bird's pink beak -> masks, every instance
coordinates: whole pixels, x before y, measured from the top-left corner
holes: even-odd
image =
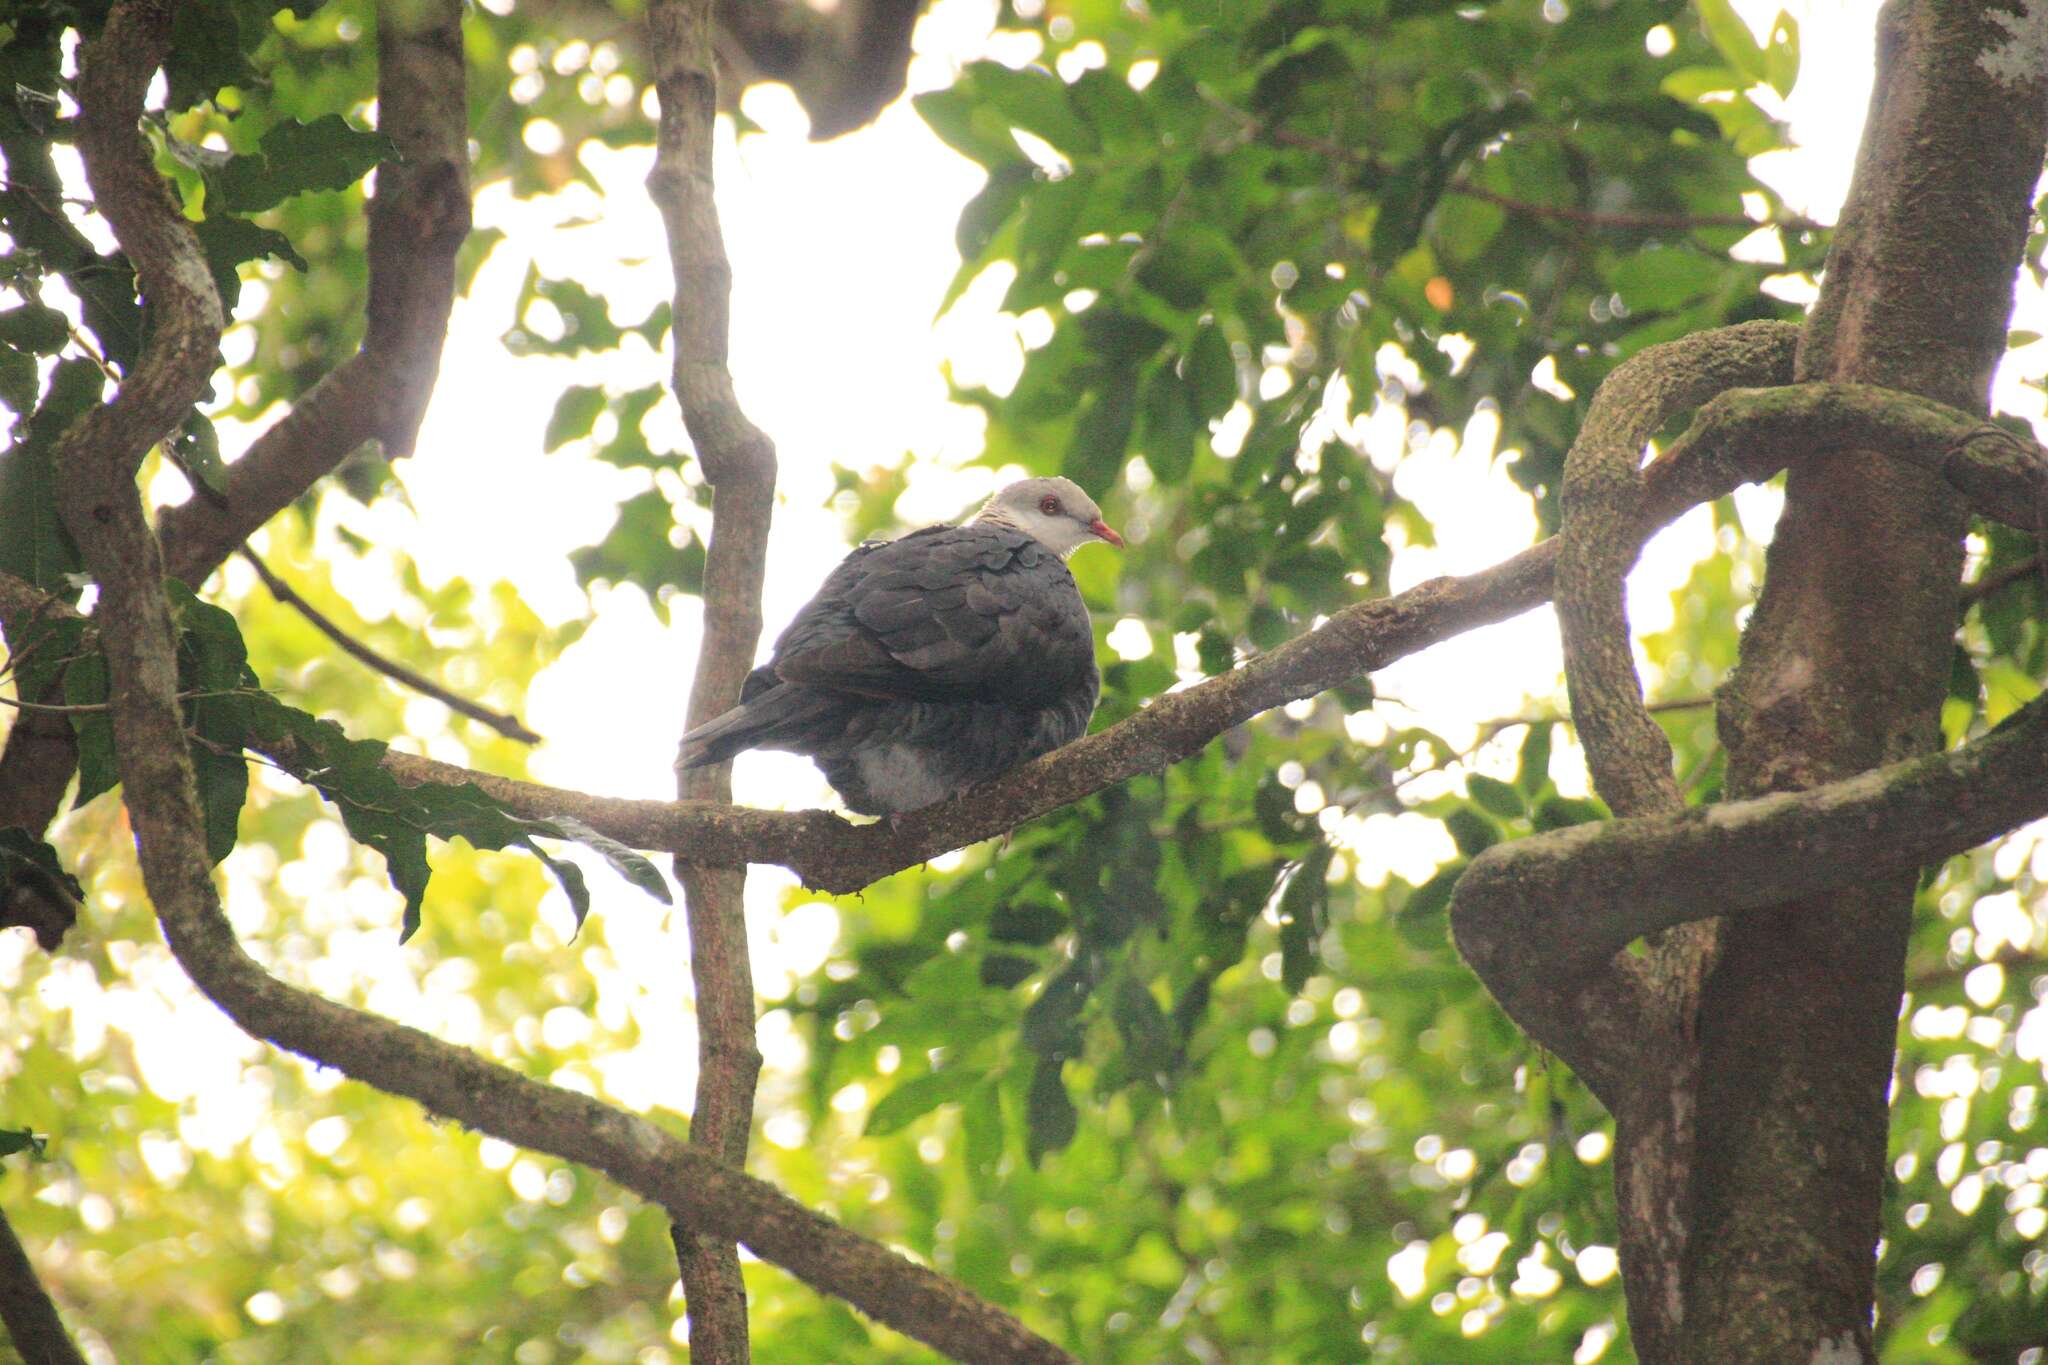
[[[1101,539],[1119,548],[1123,548],[1125,543],[1121,535],[1099,518],[1092,522],[1090,528],[1093,533]]]

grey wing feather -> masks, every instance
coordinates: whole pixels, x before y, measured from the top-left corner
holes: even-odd
[[[1074,581],[1058,558],[1026,536],[994,526],[937,527],[858,553],[842,564],[779,642],[771,668],[786,681],[828,687],[864,696],[923,701],[966,700],[1043,704],[1094,678],[1093,635]]]
[[[1090,621],[1073,580],[1057,556],[1023,534],[995,526],[933,527],[891,543],[863,545],[840,564],[781,636],[770,661],[746,679],[740,705],[684,737],[680,767],[722,761],[747,748],[775,748],[811,755],[853,810],[886,815],[943,799],[1084,734],[1100,690]]]

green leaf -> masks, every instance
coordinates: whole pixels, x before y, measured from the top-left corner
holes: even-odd
[[[1078,1115],[1061,1077],[1063,1062],[1055,1057],[1043,1056],[1038,1061],[1028,1093],[1026,1114],[1028,1159],[1035,1168],[1044,1155],[1062,1150],[1071,1143],[1078,1130]]]
[[[32,1130],[0,1129],[0,1158],[25,1151],[30,1152],[33,1159],[40,1160],[46,1155],[47,1139],[36,1135]]]
[[[1011,989],[1027,980],[1037,972],[1038,964],[1030,958],[1013,953],[989,953],[980,961],[979,980],[984,986],[1004,990]]]
[[[555,280],[540,276],[537,267],[530,267],[515,305],[515,317],[520,320],[504,337],[504,344],[516,355],[537,354],[575,356],[615,349],[626,331],[612,320],[606,300],[573,280]],[[530,307],[537,299],[551,305],[560,319],[561,335],[553,340],[537,334],[523,324]]]
[[[608,865],[630,884],[663,904],[673,904],[672,895],[667,881],[658,867],[645,856],[574,817],[556,816],[541,820],[530,820],[525,823],[535,833],[569,840],[580,844],[602,856]]]
[[[1507,213],[1501,206],[1474,197],[1454,193],[1442,199],[1436,209],[1435,239],[1445,257],[1454,262],[1474,261],[1507,225]]]
[[[1744,79],[1742,73],[1723,66],[1692,66],[1677,69],[1667,74],[1660,83],[1659,89],[1674,99],[1687,103],[1703,103],[1707,97],[1738,93],[1752,83]]]
[[[22,350],[42,354],[54,354],[62,349],[70,335],[69,323],[63,314],[38,302],[31,302],[0,311],[0,341]]]
[[[54,952],[76,919],[77,908],[84,902],[84,890],[75,878],[64,868],[54,848],[25,828],[0,828],[0,924],[31,928],[44,951]]]
[[[1780,10],[1763,50],[1764,79],[1781,98],[1789,97],[1796,82],[1800,63],[1800,45],[1798,20],[1788,12]]]
[[[216,865],[234,849],[239,835],[239,816],[246,801],[249,779],[242,747],[248,725],[247,700],[255,680],[248,672],[246,651],[237,622],[228,611],[197,598],[182,582],[167,580],[166,591],[179,632],[177,654],[179,687],[184,692],[233,694],[193,696],[181,704],[186,726],[193,737],[191,748],[209,855]]]
[[[528,841],[526,845],[556,878],[570,904],[576,927],[579,931],[590,911],[590,898],[583,872],[574,863],[556,857],[538,845]],[[402,939],[409,936],[418,926],[417,918],[409,918]]]
[[[1685,249],[1646,250],[1619,262],[1604,272],[1608,281],[1631,311],[1642,313],[1668,311],[1707,294],[1721,283],[1726,269],[1726,262]]]
[[[1100,150],[1101,143],[1092,125],[1075,110],[1066,84],[1050,72],[1036,66],[1015,70],[994,62],[982,61],[969,66],[961,77],[1018,127],[1038,137],[1070,157]]]
[[[1110,1013],[1124,1044],[1127,1065],[1133,1075],[1150,1080],[1162,1079],[1172,1070],[1174,1063],[1174,1038],[1172,1028],[1149,987],[1134,977],[1126,975],[1118,984]]]
[[[376,740],[351,740],[334,723],[320,720],[253,689],[244,697],[249,733],[284,769],[316,789],[337,807],[351,836],[385,856],[387,874],[406,902],[401,942],[418,930],[431,869],[426,852],[426,837],[461,838],[480,849],[522,848],[536,855],[558,878],[580,922],[590,903],[581,871],[543,852],[533,840],[539,825],[546,824],[545,835],[589,840],[574,833],[575,821],[536,822],[513,815],[472,783],[403,785],[381,765],[387,746]],[[619,861],[617,845],[600,835],[595,848],[638,885],[648,890],[647,869],[634,870],[632,864],[645,861],[634,853]]]
[[[1707,36],[1717,51],[1737,70],[1754,82],[1761,83],[1769,80],[1769,69],[1763,52],[1743,18],[1738,14],[1730,0],[1696,0],[1696,8]]]
[[[918,95],[911,101],[916,112],[942,141],[966,158],[991,169],[1011,163],[1030,163],[1009,133],[1009,125],[998,112],[972,93],[965,82],[949,88]]]
[[[1292,589],[1307,605],[1320,609],[1335,609],[1350,600],[1351,590],[1346,578],[1349,566],[1335,547],[1327,545],[1309,545],[1276,558],[1267,564],[1265,572],[1269,582]]]
[[[239,815],[246,801],[249,782],[248,764],[239,752],[225,753],[202,746],[194,746],[192,754],[209,859],[217,865],[233,851],[239,836]]]
[[[240,296],[240,266],[247,262],[270,258],[282,260],[300,272],[309,270],[308,264],[283,233],[223,212],[214,212],[202,221],[192,224],[215,280],[224,310],[231,315]]]
[[[1467,865],[1463,858],[1442,867],[1434,876],[1411,892],[1396,917],[1395,926],[1403,938],[1416,947],[1434,951],[1444,946],[1447,929],[1446,915],[1456,883]]]
[[[1447,813],[1443,822],[1459,852],[1467,858],[1475,856],[1500,840],[1501,834],[1496,825],[1470,806],[1461,806]]]
[[[1049,979],[1038,998],[1028,1007],[1022,1019],[1020,1036],[1026,1047],[1046,1057],[1074,1056],[1080,1044],[1079,1016],[1094,987],[1095,979],[1089,959],[1084,957],[1073,962]]]
[[[1101,67],[1084,71],[1069,88],[1070,98],[1094,130],[1102,147],[1110,153],[1143,153],[1157,149],[1157,132],[1144,99],[1126,80]]]
[[[1511,784],[1478,774],[1473,774],[1467,777],[1467,789],[1475,803],[1488,812],[1504,819],[1517,818],[1525,813],[1526,807],[1520,792]]]
[[[218,496],[226,495],[228,483],[227,468],[221,457],[218,433],[210,419],[194,411],[168,444],[168,451],[173,461],[195,486]]]
[[[1335,849],[1320,841],[1289,877],[1276,906],[1282,959],[1282,985],[1289,994],[1299,994],[1319,963],[1318,943],[1326,926],[1329,891],[1327,873]]]
[[[1198,419],[1204,422],[1220,418],[1234,405],[1239,395],[1236,365],[1229,342],[1219,327],[1210,325],[1201,328],[1183,363],[1184,376],[1194,399],[1194,409]]]
[[[1342,42],[1329,30],[1305,29],[1260,76],[1250,96],[1251,106],[1271,119],[1313,105],[1327,97],[1332,90],[1345,86],[1359,78]]]
[[[1521,793],[1534,798],[1549,782],[1549,763],[1552,750],[1553,726],[1548,723],[1538,723],[1530,726],[1519,752],[1516,785]]]
[[[381,161],[396,154],[391,141],[382,133],[357,129],[339,114],[329,113],[309,122],[283,121],[265,132],[254,155],[234,157],[208,176],[209,202],[233,214],[255,213],[270,208],[307,191],[344,189],[354,184]]]
[[[951,1066],[899,1084],[874,1105],[864,1125],[863,1136],[872,1138],[889,1136],[941,1105],[963,1100],[982,1083],[982,1075],[965,1067]]]
[[[1013,218],[1020,203],[1038,179],[1036,169],[1023,161],[994,166],[980,191],[962,208],[955,230],[956,247],[963,262],[962,270],[978,271],[1002,227]]]
[[[253,84],[258,76],[247,54],[255,45],[242,30],[233,0],[186,0],[173,8],[171,16],[171,39],[164,62],[167,90],[166,109],[178,112],[213,98],[223,86]]]
[[[670,543],[670,534],[676,524],[673,510],[662,492],[652,488],[622,503],[614,526],[601,543],[571,552],[570,561],[580,583],[587,587],[594,582],[635,583],[657,600],[665,587],[693,594],[701,592],[706,549],[693,535],[680,550]]]
[[[1532,821],[1534,828],[1540,832],[1591,822],[1600,818],[1599,807],[1589,800],[1551,796],[1538,803]]]
[[[1199,429],[1189,386],[1180,379],[1170,364],[1159,364],[1153,368],[1143,384],[1140,402],[1140,424],[1138,440],[1147,463],[1160,480],[1170,486],[1182,482],[1193,462]]]
[[[77,809],[118,783],[112,723],[106,711],[72,712],[70,718],[78,750],[78,789],[72,808]],[[109,694],[106,660],[96,651],[74,661],[64,673],[64,702],[70,706],[96,706],[106,704]]]
[[[1218,230],[1203,223],[1184,223],[1171,236],[1155,243],[1149,252],[1141,253],[1136,271],[1138,281],[1165,301],[1181,309],[1195,309],[1212,295],[1236,284],[1245,273],[1245,265],[1234,244]]]
[[[599,459],[620,468],[672,468],[677,461],[673,453],[656,453],[650,449],[642,424],[646,416],[666,395],[666,389],[657,383],[625,392],[609,403],[618,429],[614,437],[594,452]]]
[[[960,1116],[965,1156],[970,1172],[992,1172],[1002,1158],[1004,1145],[1001,1091],[997,1078],[989,1077],[977,1085],[963,1104]]]
[[[166,590],[171,602],[173,618],[179,630],[180,682],[190,688],[224,689],[241,685],[248,658],[235,617],[226,610],[197,598],[190,589],[177,580],[167,580]]]
[[[989,923],[989,936],[993,941],[1041,946],[1050,942],[1067,928],[1066,916],[1054,906],[1037,902],[1007,903],[996,906]]]
[[[16,441],[0,457],[0,570],[75,601],[77,592],[65,581],[82,566],[78,553],[59,516],[55,500],[54,453],[57,442],[79,417],[98,404],[105,379],[91,361],[74,358],[59,361],[52,371],[41,402],[25,424],[18,424]]]
[[[19,417],[33,411],[38,385],[38,366],[34,355],[9,347],[0,347],[0,404]]]
[[[605,390],[598,385],[574,385],[561,392],[543,435],[543,451],[554,452],[569,441],[588,436],[607,405]]]
[[[1063,464],[1063,472],[1092,496],[1100,499],[1115,482],[1123,464],[1136,418],[1137,386],[1133,377],[1121,373],[1112,377],[1106,387],[1092,395],[1079,418]]]

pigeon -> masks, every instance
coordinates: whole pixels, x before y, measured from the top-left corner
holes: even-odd
[[[941,801],[1082,736],[1098,700],[1100,682],[1089,615],[1064,559],[1084,543],[1124,544],[1090,497],[1065,477],[1017,481],[1001,489],[966,524],[928,527],[892,541],[859,545],[832,573],[777,641],[772,657],[744,681],[739,705],[683,736],[678,769],[727,761],[745,749],[783,750],[810,756],[851,811],[888,818]]]

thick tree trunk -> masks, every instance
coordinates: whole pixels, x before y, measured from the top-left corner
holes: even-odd
[[[1887,1101],[1914,884],[1903,876],[1728,920],[1698,1006],[1690,1157],[1666,1168],[1690,1190],[1664,1191],[1688,1208],[1676,1338],[1640,1345],[1645,1360],[1873,1362],[1871,1308],[1888,1124]],[[1800,354],[1800,378],[1884,384],[1981,413],[2004,341],[2048,114],[2040,83],[2002,84],[1978,58],[2011,39],[1982,0],[1892,0],[1879,19],[1878,76],[1853,186]],[[1793,467],[1760,602],[1721,707],[1731,798],[1815,785],[1935,747],[1955,627],[1965,510],[1939,477],[1871,453],[1847,452]],[[1669,1285],[1671,1267],[1635,1266],[1632,1277]],[[1622,1123],[1620,1168],[1633,1170],[1630,1123]]]

